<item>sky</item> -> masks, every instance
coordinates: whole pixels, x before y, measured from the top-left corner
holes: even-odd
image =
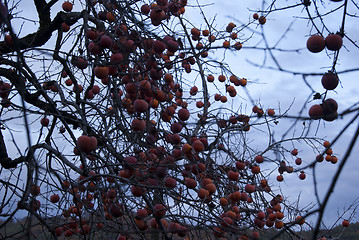
[[[244,44],[243,50],[232,52],[227,52],[227,62],[238,76],[247,78],[249,82],[247,86],[248,91],[253,99],[259,99],[264,109],[271,107],[279,112],[279,106],[282,112],[289,108],[288,115],[295,116],[306,102],[311,93],[310,89],[306,86],[301,76],[273,70],[266,69],[267,66],[274,66],[270,58],[263,67],[259,68],[248,62],[252,62],[261,65],[264,58],[263,51],[253,48],[253,46],[263,46],[256,34],[255,35]],[[294,17],[304,15],[301,7],[292,10],[276,11],[269,14],[263,29],[270,45],[280,41],[279,47],[285,49],[299,49],[300,51],[291,53],[280,51],[274,53],[281,66],[287,70],[312,73],[323,73],[331,67],[333,57],[332,53],[324,51],[316,54],[310,53],[306,48],[306,40],[312,32],[307,20]],[[359,190],[357,186],[359,145],[357,141],[338,181],[325,212],[325,221],[328,226],[334,223],[345,209],[358,200],[359,196]],[[223,1],[213,1],[215,5],[203,8],[209,20],[216,16],[216,27],[224,28],[230,20],[240,25],[237,20],[245,22],[251,19],[252,14],[262,6],[262,1],[257,0]],[[294,174],[285,176],[285,181],[279,185],[283,193],[294,201],[300,192],[301,199],[299,203],[304,206],[314,201],[312,174],[308,172],[306,181],[302,181]],[[328,96],[336,99],[339,105],[339,112],[358,102],[359,91],[357,87],[357,72],[339,74],[341,85],[334,91],[329,92]],[[311,135],[322,137],[331,141],[353,115],[348,115],[342,119],[338,119],[332,122],[322,122],[315,121],[311,123]],[[357,55],[358,50],[348,39],[344,39],[344,47],[340,52],[338,64],[336,68],[338,72],[358,67]],[[325,195],[328,186],[339,164],[334,165],[323,161],[316,170],[319,191],[321,198]],[[359,121],[356,121],[343,135],[333,147],[335,153],[339,160],[343,157],[353,133]],[[337,31],[341,22],[340,13],[326,15],[325,19],[331,32]],[[359,27],[353,19],[347,19],[346,32],[356,42],[358,37]],[[282,119],[274,129],[279,139],[281,135],[292,124],[292,120]],[[323,89],[320,82],[320,76],[308,76],[307,79],[314,90],[322,93]],[[306,162],[310,162],[314,155],[305,146],[299,145],[300,156]],[[193,23],[202,23],[201,16],[189,8],[186,13]],[[319,8],[326,12],[337,7],[339,3],[330,2],[325,6]],[[21,17],[34,19],[33,11],[24,11]],[[33,7],[31,1],[22,1],[27,10]],[[34,27],[31,22],[23,26],[23,32]],[[258,148],[268,143],[260,139],[257,139]],[[302,116],[307,116],[308,107],[315,103],[310,102],[304,110]],[[301,131],[302,127],[300,122],[293,130],[297,133]],[[243,103],[247,108],[251,109],[251,104],[248,100]],[[342,216],[349,219],[351,210]],[[283,32],[290,26],[288,33],[283,37]],[[357,213],[354,217],[354,221],[359,221]],[[245,97],[245,91],[238,92]],[[255,30],[259,31],[261,27],[257,26]],[[274,179],[272,184],[277,184]],[[290,3],[295,1],[284,1]],[[354,11],[350,7],[349,11]],[[21,130],[19,125],[17,130]],[[189,0],[189,3],[195,3]],[[210,90],[215,92],[214,88]]]
[[[287,114],[296,116],[311,93],[310,89],[306,86],[301,76],[267,69],[263,67],[259,69],[249,65],[246,60],[261,65],[264,58],[260,51],[245,48],[230,55],[229,62],[235,62],[233,69],[250,80],[255,80],[256,84],[248,84],[248,90],[254,99],[260,99],[264,107],[276,107],[280,104],[281,108],[285,109],[293,103]],[[310,33],[310,24],[304,19],[296,18],[296,16],[304,16],[301,7],[292,10],[270,13],[267,17],[267,23],[262,27],[271,46],[280,40],[278,47],[289,49],[302,49],[299,53],[276,52],[275,56],[282,67],[287,70],[299,72],[318,73],[324,72],[330,69],[333,57],[332,53],[324,51],[316,54],[310,53],[306,48],[306,40]],[[359,143],[357,142],[338,180],[327,206],[323,220],[329,226],[335,222],[343,211],[353,204],[358,204],[359,192],[356,181],[359,165],[357,158],[359,151]],[[358,102],[357,72],[339,74],[340,85],[336,90],[328,92],[328,97],[334,98],[339,103],[339,112]],[[304,206],[315,200],[313,193],[313,186],[310,172],[305,181],[300,181],[296,175],[285,176],[285,181],[280,184],[282,191],[293,199],[301,193],[301,204]],[[260,9],[261,1],[222,1],[216,5],[217,12],[226,13],[222,15],[218,14],[218,19],[234,20],[239,16],[251,16],[249,9],[256,11]],[[354,115],[350,115],[332,122],[314,121],[312,125],[312,136],[319,136],[331,141],[342,128]],[[344,48],[341,49],[336,70],[340,72],[349,69],[358,68],[357,54],[358,50],[348,39],[344,39]],[[318,167],[316,172],[319,192],[322,200],[326,192],[333,176],[338,166],[323,161]],[[333,147],[335,153],[339,160],[344,154],[358,124],[357,120],[344,134]],[[324,18],[331,32],[336,32],[339,28],[341,21],[341,11],[327,16]],[[355,19],[347,18],[345,31],[352,40],[357,41],[359,28]],[[315,91],[322,93],[321,76],[308,76],[307,80]],[[274,129],[279,133],[291,124],[291,120],[279,120],[279,127]],[[328,12],[337,7],[339,3],[326,1],[326,6],[319,10]],[[310,152],[300,151],[301,158],[305,161],[310,162],[314,154]],[[308,108],[315,102],[310,102],[305,109],[302,116],[307,117]],[[344,214],[342,218],[349,218],[351,210]],[[289,30],[283,39],[282,33],[290,26]],[[358,215],[355,213],[353,221],[359,221]],[[297,132],[301,129],[300,122],[296,127]],[[349,7],[349,12],[353,14],[354,9]],[[295,1],[285,1],[284,4],[289,4]],[[273,62],[269,62],[266,66],[273,66]],[[251,44],[256,43],[255,36]]]

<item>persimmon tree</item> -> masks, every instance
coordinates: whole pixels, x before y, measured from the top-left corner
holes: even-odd
[[[0,4],[0,18],[2,26],[0,81],[1,110],[0,149],[1,178],[0,182],[2,227],[6,227],[14,217],[26,211],[29,217],[20,233],[31,238],[33,222],[41,224],[47,238],[66,237],[120,239],[177,239],[218,238],[259,239],[262,232],[274,228],[273,238],[283,234],[295,235],[299,225],[313,230],[313,240],[326,235],[320,231],[324,211],[337,179],[351,152],[358,134],[357,129],[342,159],[337,158],[333,145],[348,127],[357,122],[358,109],[355,105],[339,112],[337,102],[328,94],[339,86],[341,74],[357,71],[357,68],[336,71],[342,48],[357,48],[355,39],[344,30],[347,22],[356,18],[355,1],[330,1],[333,10],[326,10],[327,1],[294,1],[280,7],[276,1],[259,4],[256,9],[248,9],[244,19],[233,19],[220,26],[214,18],[206,18],[208,7],[197,2],[184,0],[131,1],[95,0],[59,1],[36,0],[27,2],[10,0]],[[267,108],[251,96],[248,87],[255,82],[236,72],[235,64],[227,61],[228,55],[235,54],[238,59],[246,50],[264,53],[263,59],[247,64],[293,75],[301,75],[311,92],[297,115],[288,114],[289,110],[271,106]],[[280,184],[290,174],[316,187],[316,169],[328,163],[339,165],[323,201],[315,191],[312,206],[302,207],[280,192]],[[288,11],[295,11],[307,25],[307,48],[271,46],[265,29],[271,16]],[[275,54],[280,53],[297,55],[309,51],[315,54],[325,54],[332,61],[327,71],[305,72],[284,68]],[[342,121],[348,116],[352,117],[335,139],[325,139],[312,131],[314,125],[321,126],[327,122]],[[17,12],[31,2],[36,20],[24,18]],[[287,120],[293,122],[279,137],[273,133],[280,127],[277,122]],[[307,78],[321,76],[321,92],[316,92]],[[342,17],[340,22],[327,22],[326,17],[337,14]],[[316,216],[317,223],[311,225],[304,220],[309,216]],[[304,150],[310,153],[311,159],[303,161],[300,156]],[[35,28],[21,28],[21,24],[35,23]],[[191,20],[194,13],[201,18],[201,22]],[[294,131],[297,125],[303,125],[301,132]],[[291,33],[288,28],[283,34],[283,38]],[[335,30],[330,24],[341,25]],[[259,145],[254,142],[260,136]],[[313,98],[316,104],[308,103]]]

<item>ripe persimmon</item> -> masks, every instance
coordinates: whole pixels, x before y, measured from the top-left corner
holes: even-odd
[[[325,39],[325,44],[328,50],[336,51],[340,49],[342,47],[343,41],[342,37],[338,34],[329,34]]]
[[[325,41],[323,37],[319,35],[313,35],[309,37],[306,44],[307,45],[307,49],[311,52],[316,53],[321,52],[325,47]]]

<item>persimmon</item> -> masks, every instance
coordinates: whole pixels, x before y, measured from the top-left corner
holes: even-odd
[[[205,187],[205,189],[208,190],[209,194],[212,194],[216,192],[216,188],[215,184],[211,183],[207,184]]]
[[[282,212],[278,211],[275,213],[276,219],[282,220],[281,219],[285,218],[284,217],[284,214]]]
[[[236,42],[234,45],[234,47],[236,50],[240,50],[242,48],[242,44],[240,42]]]
[[[214,78],[215,79],[213,75],[208,75],[207,77],[207,81],[210,82],[214,82]]]
[[[251,170],[252,173],[255,174],[259,174],[260,172],[260,167],[258,166],[253,166]]]
[[[110,12],[107,12],[106,15],[106,19],[110,22],[115,22],[115,20],[116,20],[114,15]]]
[[[182,128],[183,128],[182,124],[178,123],[179,122],[174,122],[173,124],[172,122],[170,129],[171,127],[171,131],[174,133],[178,133],[181,132]]]
[[[327,162],[331,162],[332,158],[332,156],[330,155],[326,155],[325,159]]]
[[[236,124],[238,121],[237,117],[236,116],[232,116],[229,118],[229,122],[232,124]]]
[[[307,45],[307,49],[311,52],[316,53],[321,52],[325,47],[325,41],[323,37],[319,35],[313,35],[309,37],[306,44]]]
[[[295,156],[298,155],[298,150],[296,149],[294,149],[291,151],[291,155]]]
[[[306,174],[303,172],[305,171],[301,171],[300,175],[299,173],[299,177],[302,181],[303,180],[306,178]]]
[[[216,38],[214,35],[210,35],[208,38],[208,41],[212,43],[213,42],[217,39]]]
[[[189,111],[185,108],[183,108],[179,110],[178,113],[178,118],[183,121],[185,121],[189,119],[190,115]]]
[[[191,178],[187,178],[185,181],[185,185],[190,189],[194,189],[197,185],[197,181],[196,180]]]
[[[316,104],[312,106],[311,106],[309,110],[309,114],[310,118],[314,119],[315,120],[319,119],[323,117],[323,109],[321,105],[317,104]]]
[[[226,103],[227,101],[227,97],[226,96],[222,96],[221,95],[220,100],[222,103]]]
[[[62,9],[67,12],[68,12],[72,11],[73,7],[73,4],[68,1],[65,1],[62,5]]]
[[[200,50],[204,47],[202,43],[201,44],[200,42],[196,44],[196,49],[199,50]]]
[[[252,19],[258,20],[259,18],[259,17],[258,13],[254,13],[252,17],[254,18]]]
[[[224,75],[220,75],[219,74],[218,79],[220,82],[225,82],[226,78]]]
[[[166,48],[166,44],[162,41],[157,40],[153,42],[152,47],[155,52],[159,54],[161,54]]]
[[[271,227],[275,226],[274,225],[274,221],[269,220],[271,219],[266,219],[265,225],[270,228]]]
[[[233,211],[230,210],[225,213],[226,216],[232,218],[230,219],[235,219],[236,215],[237,214]]]
[[[226,206],[228,205],[228,200],[227,199],[222,197],[221,199],[220,197],[220,205],[225,207]]]
[[[133,106],[136,112],[145,112],[147,111],[149,106],[147,102],[144,100],[140,99],[136,99],[134,102]]]
[[[331,145],[329,141],[325,141],[324,140],[323,145],[325,148],[329,148]]]
[[[200,188],[198,192],[198,196],[200,199],[204,199],[209,197],[209,191],[205,189],[201,188],[201,190]]]
[[[233,224],[233,220],[231,218],[227,217],[223,217],[221,223],[222,226],[224,227],[228,227],[232,225]]]
[[[86,33],[86,36],[91,40],[95,40],[98,36],[97,32],[96,32],[93,30],[89,29]]]
[[[228,24],[226,28],[226,31],[229,32],[230,32],[237,26],[232,22],[228,23]]]
[[[230,93],[235,91],[235,90],[234,86],[228,85],[226,89],[228,93],[229,92]]]
[[[244,170],[246,165],[245,164],[244,162],[238,161],[236,163],[236,168],[239,170]]]
[[[192,28],[190,32],[191,32],[192,35],[196,36],[200,36],[200,30],[196,28]]]
[[[216,226],[214,227],[213,228],[213,235],[218,238],[224,237],[223,236],[224,234],[224,230],[221,228]]]
[[[323,87],[328,90],[333,90],[338,86],[339,80],[337,75],[330,71],[323,75],[321,80],[322,84]]]
[[[263,156],[259,155],[258,155],[254,158],[255,162],[260,163],[262,163],[264,160]]]
[[[201,101],[197,101],[196,104],[197,109],[198,108],[202,108],[204,105],[205,104]]]
[[[110,36],[106,35],[102,35],[98,44],[103,48],[107,48],[107,49],[111,48],[113,42]]]
[[[336,156],[331,156],[331,161],[329,161],[333,164],[336,164],[338,160]]]
[[[95,150],[97,146],[97,141],[96,137],[92,136],[90,137],[85,135],[81,135],[77,140],[77,145],[80,151],[87,153],[91,152]]]
[[[275,223],[275,228],[280,229],[284,227],[284,223],[281,221],[276,220]]]
[[[164,182],[164,185],[169,188],[175,188],[177,186],[177,182],[174,178],[170,177],[167,177]]]
[[[193,86],[190,90],[190,95],[194,96],[195,95],[198,93],[198,87],[197,86]]]
[[[201,57],[206,58],[208,56],[208,52],[206,51],[204,51],[200,53]]]
[[[143,120],[135,118],[135,119],[132,120],[131,124],[131,128],[135,131],[143,131],[146,127],[146,122]]]
[[[266,18],[264,16],[260,16],[258,20],[261,25],[264,25],[266,22]]]
[[[331,98],[327,98],[329,99],[324,100],[322,104],[323,114],[324,114],[323,119],[326,119],[327,117],[327,115],[335,114],[337,112],[338,106],[337,102],[333,99]]]
[[[201,182],[202,186],[205,186],[211,183],[213,183],[212,179],[208,178],[204,178]],[[205,169],[200,170],[203,172]]]
[[[50,196],[50,201],[53,203],[57,203],[60,199],[60,198],[58,194],[55,194]]]
[[[166,207],[162,204],[156,204],[155,206],[154,204],[153,210],[153,214],[158,217],[161,218],[165,215],[167,211]]]
[[[141,10],[140,8],[142,14],[147,15],[150,13],[151,9],[149,5],[147,4],[145,4],[141,6]]]
[[[250,184],[246,184],[245,186],[245,190],[247,193],[251,193],[255,192],[255,186]]]
[[[329,34],[325,39],[325,44],[328,50],[337,51],[342,47],[343,41],[342,37],[338,34]]]
[[[183,144],[182,148],[182,152],[185,154],[187,154],[191,152],[192,148],[192,146],[190,144],[186,143],[184,144]]]
[[[206,30],[202,30],[202,35],[205,36],[209,36],[210,33],[209,30],[205,29]]]
[[[282,182],[284,179],[282,175],[278,175],[276,178],[276,179],[278,182]]]
[[[201,152],[204,151],[204,147],[203,143],[199,140],[195,140],[192,144],[193,149],[197,152]]]
[[[324,159],[323,155],[320,154],[316,156],[316,161],[318,162],[322,162]]]
[[[49,124],[49,119],[45,117],[41,119],[40,122],[42,126],[47,127]]]
[[[267,112],[268,116],[274,116],[275,115],[275,111],[272,109],[268,109]]]
[[[241,200],[241,193],[238,191],[233,192],[232,195],[231,193],[229,198],[233,201],[236,202],[240,200]]]
[[[121,53],[115,53],[111,55],[110,58],[110,63],[113,64],[118,64],[122,63],[123,59],[123,54]]]
[[[144,193],[144,189],[138,186],[132,185],[131,188],[131,194],[132,192],[133,196],[138,197],[142,196]]]
[[[57,227],[55,230],[55,235],[59,237],[60,236],[63,234],[63,228],[61,227]]]
[[[68,32],[70,30],[70,26],[65,23],[62,23],[61,26],[63,32]]]
[[[230,38],[234,40],[237,39],[238,36],[237,33],[231,33],[230,36]]]
[[[330,155],[334,152],[333,151],[331,148],[327,148],[329,149],[326,149],[325,153],[329,155]]]
[[[226,40],[226,41],[223,42],[223,47],[228,48],[230,47],[231,43],[230,42]]]
[[[231,170],[227,172],[229,173],[227,174],[229,179],[233,181],[237,181],[239,178],[239,173],[237,172],[235,172]]]
[[[301,216],[297,216],[295,220],[296,223],[300,225],[303,225],[305,222],[305,218]]]
[[[347,220],[343,220],[342,223],[343,228],[344,227],[348,227],[350,224],[351,223]]]
[[[107,78],[109,74],[109,68],[107,67],[95,67],[94,69],[94,73],[97,78],[102,79]]]

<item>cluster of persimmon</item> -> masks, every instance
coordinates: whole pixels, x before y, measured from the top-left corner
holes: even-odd
[[[233,204],[237,201],[242,201],[250,203],[252,201],[245,192],[235,192],[234,195],[238,195],[238,197],[236,196],[230,200],[231,205],[226,198],[221,198],[220,203],[224,211],[222,215],[220,216],[221,220],[220,225],[213,228],[213,232],[216,237],[223,237],[225,233],[232,230],[233,231],[243,218],[247,218],[247,215],[237,206]],[[284,213],[281,211],[282,209],[281,203],[283,202],[283,197],[280,195],[276,195],[269,203],[269,207],[266,208],[265,211],[253,210],[254,211],[252,222],[253,220],[254,229],[258,229],[252,231],[250,235],[251,239],[260,239],[260,233],[256,230],[263,229],[265,226],[269,228],[274,227],[277,229],[282,229],[285,224],[283,220],[285,217]],[[305,218],[298,216],[291,222],[296,224],[303,225],[305,222]],[[241,238],[248,239],[248,234],[243,234]],[[232,200],[236,197],[239,199],[237,200]]]
[[[259,16],[259,15],[258,13],[254,13],[253,15],[253,19],[256,20],[258,20],[259,24],[264,25],[266,22],[266,17],[264,16]]]
[[[332,164],[336,164],[338,160],[338,159],[334,154],[333,156],[333,151],[331,147],[331,145],[329,141],[325,141],[324,140],[323,145],[325,148],[325,153],[324,151],[325,156],[324,158],[323,154],[318,154],[316,157],[316,161],[321,162],[325,159],[327,162],[331,162]]]
[[[343,37],[338,33],[336,34],[329,34],[325,39],[320,35],[313,35],[308,38],[307,43],[307,47],[310,52],[317,53],[322,51],[325,47],[331,51],[338,51],[341,49],[343,42]],[[332,121],[336,119],[338,115],[337,111],[338,105],[336,101],[332,98],[328,98],[323,100],[321,104],[316,104],[312,106],[309,110],[309,114],[310,118],[315,119],[322,119],[326,121]],[[322,76],[321,81],[322,85],[326,91],[333,90],[337,87],[339,83],[339,79],[336,73],[332,71],[329,71]]]
[[[324,153],[322,154],[318,154],[315,159],[317,162],[321,162],[325,159],[327,162],[331,162],[332,164],[336,164],[338,160],[336,156],[334,154],[333,156],[333,151],[331,147],[331,145],[329,141],[325,141],[324,140],[323,145],[325,149]],[[278,169],[280,175],[277,176],[277,180],[278,182],[282,182],[284,180],[283,175],[284,172],[291,173],[295,170],[292,166],[288,166],[287,167],[286,162],[282,161]],[[294,163],[298,166],[302,165],[303,161],[300,157],[297,157],[298,153],[298,149],[295,149],[291,150],[291,155],[295,157]],[[304,180],[306,177],[305,171],[301,170],[299,175],[299,179]],[[322,155],[325,154],[325,158],[324,155]]]

